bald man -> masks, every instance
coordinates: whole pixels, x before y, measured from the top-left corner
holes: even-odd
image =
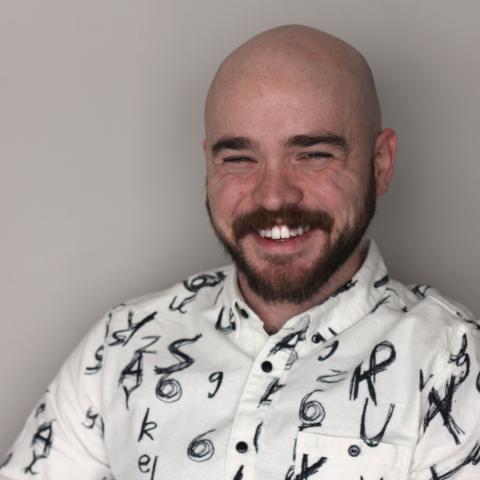
[[[364,235],[375,210],[376,197],[385,193],[391,180],[397,144],[395,131],[383,127],[374,82],[366,61],[353,47],[330,35],[303,26],[286,26],[264,32],[245,43],[226,59],[215,76],[206,101],[204,150],[207,164],[207,208],[217,236],[233,260],[234,265],[193,276],[164,292],[114,307],[74,351],[35,408],[17,442],[7,454],[1,471],[5,479],[98,480],[167,479],[250,480],[306,479],[427,480],[480,478],[479,365],[479,327],[466,310],[443,297],[431,287],[418,285],[411,289],[390,278],[376,244]]]

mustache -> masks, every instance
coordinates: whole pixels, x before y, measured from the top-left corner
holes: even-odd
[[[323,210],[312,210],[299,207],[296,205],[287,205],[275,211],[266,209],[262,207],[236,218],[232,224],[233,234],[237,241],[241,239],[248,234],[263,229],[267,229],[279,224],[284,225],[290,228],[295,228],[308,225],[312,229],[316,228],[331,234],[334,221],[332,216],[327,212]]]

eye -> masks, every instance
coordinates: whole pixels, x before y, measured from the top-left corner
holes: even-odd
[[[321,170],[328,167],[335,158],[334,154],[326,151],[315,151],[311,152],[305,152],[301,153],[297,158],[300,166],[301,165],[305,168],[312,169],[316,171]]]
[[[247,156],[237,155],[232,155],[221,158],[219,167],[221,165],[226,173],[235,174],[242,174],[251,173],[255,168],[258,162],[255,158]]]
[[[303,159],[307,160],[324,159],[329,159],[333,158],[333,154],[332,154],[328,152],[307,152],[302,154],[301,153],[300,158]]]
[[[229,156],[231,157],[227,157],[223,158],[223,163],[239,163],[250,162],[254,162],[256,161],[252,158],[244,156]]]

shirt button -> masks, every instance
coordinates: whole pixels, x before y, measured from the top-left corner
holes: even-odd
[[[353,457],[357,457],[361,452],[361,450],[359,446],[355,445],[351,445],[348,449],[348,454]]]
[[[262,370],[267,373],[271,372],[273,368],[272,363],[269,361],[264,361],[263,363],[262,361],[261,368]]]
[[[240,454],[246,453],[248,449],[248,445],[247,443],[243,441],[239,441],[236,445],[236,448],[237,452],[242,453]]]

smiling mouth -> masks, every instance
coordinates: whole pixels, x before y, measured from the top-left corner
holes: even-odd
[[[266,238],[274,240],[283,240],[301,236],[310,230],[310,225],[301,226],[297,228],[290,228],[285,225],[274,226],[274,227],[267,229],[260,229],[256,231],[262,238]]]

